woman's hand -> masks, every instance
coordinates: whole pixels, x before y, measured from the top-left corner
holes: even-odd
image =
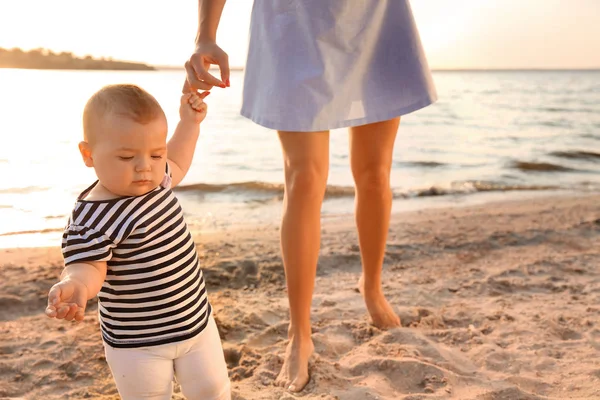
[[[206,40],[197,43],[195,52],[191,55],[189,60],[185,63],[185,67],[187,76],[187,84],[194,90],[210,90],[213,86],[217,86],[223,88],[230,86],[229,80],[230,72],[228,60],[228,55],[214,41]],[[221,74],[221,81],[207,71],[212,64],[219,66]]]

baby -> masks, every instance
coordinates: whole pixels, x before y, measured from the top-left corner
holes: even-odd
[[[209,93],[186,93],[181,98],[179,123],[171,139],[167,143],[167,121],[162,108],[153,96],[137,86],[123,84],[106,86],[93,95],[85,106],[83,117],[84,140],[78,146],[85,165],[94,169],[98,180],[80,194],[63,235],[62,248],[65,264],[60,281],[50,289],[46,314],[52,318],[79,321],[83,319],[87,300],[98,296],[99,317],[106,358],[122,399],[171,399],[173,376],[177,379],[187,399],[217,400],[230,399],[230,384],[219,335],[211,310],[194,242],[185,222],[180,204],[171,189],[180,183],[190,167],[199,134],[199,125],[206,117],[207,107],[203,100]]]

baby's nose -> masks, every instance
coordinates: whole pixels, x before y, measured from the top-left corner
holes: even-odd
[[[136,171],[140,172],[149,171],[151,167],[151,165],[149,161],[143,160],[136,164]]]

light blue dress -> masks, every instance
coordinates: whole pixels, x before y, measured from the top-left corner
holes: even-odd
[[[408,0],[255,0],[252,12],[248,56],[245,72],[243,98],[241,114],[262,126],[276,130],[309,132],[361,125],[386,120],[412,112],[431,104],[438,98]]]

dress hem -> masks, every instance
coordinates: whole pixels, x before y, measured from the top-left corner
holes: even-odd
[[[307,127],[289,124],[279,121],[273,121],[259,116],[249,111],[247,107],[242,107],[240,114],[244,117],[251,120],[257,124],[266,128],[281,131],[304,132],[313,132],[330,130],[358,126],[385,121],[400,116],[406,115],[431,105],[437,101],[437,95],[433,94],[423,99],[408,106],[380,113],[371,114],[367,117],[357,119],[336,121],[327,124]]]

